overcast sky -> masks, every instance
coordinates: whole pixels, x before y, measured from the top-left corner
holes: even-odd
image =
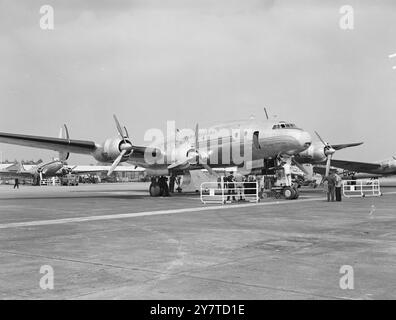
[[[396,62],[387,56],[396,52],[396,1],[315,1],[215,0],[126,0],[98,1],[0,0],[0,131],[52,136],[57,136],[61,124],[67,123],[72,138],[100,141],[117,133],[111,116],[114,112],[127,127],[134,144],[141,144],[146,130],[150,128],[165,128],[166,120],[175,120],[178,127],[193,127],[196,122],[205,123],[248,118],[252,115],[264,118],[263,106],[280,119],[292,121],[312,133],[316,129],[330,143],[365,142],[362,147],[338,152],[334,158],[368,161],[378,160],[396,154],[395,132],[396,124],[396,70],[391,69]],[[0,144],[3,159],[50,159],[54,152]],[[55,30],[44,31],[39,28],[40,6],[51,4],[55,11]],[[340,7],[347,4],[354,8],[354,30],[343,30],[339,27]],[[95,163],[91,157],[72,155],[70,163]]]

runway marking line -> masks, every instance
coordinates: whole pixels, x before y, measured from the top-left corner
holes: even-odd
[[[122,219],[149,216],[183,213],[194,212],[218,210],[227,210],[239,208],[274,205],[289,204],[294,204],[317,201],[324,201],[324,198],[309,198],[307,199],[303,199],[296,201],[280,201],[255,203],[231,205],[223,205],[200,207],[174,209],[151,211],[147,211],[132,213],[126,213],[107,215],[102,215],[79,217],[44,220],[32,221],[19,222],[0,224],[0,229],[6,229],[22,227],[40,226],[62,224],[80,222]],[[382,194],[396,194],[396,192],[388,192]]]
[[[0,224],[0,229],[5,229],[22,227],[39,226],[62,224],[80,222],[121,219],[149,216],[183,213],[194,212],[231,209],[251,207],[286,204],[292,204],[315,201],[325,201],[321,198],[310,198],[308,199],[302,199],[297,202],[285,201],[278,202],[280,201],[271,202],[228,205],[223,205],[200,207],[174,209],[151,211],[147,211],[131,213],[126,213],[106,215],[102,215],[79,217],[44,220],[33,221],[17,222]]]

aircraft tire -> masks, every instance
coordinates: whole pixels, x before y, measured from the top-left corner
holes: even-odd
[[[287,188],[284,188],[283,192],[285,199],[289,200],[294,199],[296,193],[295,189],[290,187],[285,187]]]
[[[149,189],[150,196],[155,197],[156,197],[160,196],[160,188],[158,183],[151,183]]]

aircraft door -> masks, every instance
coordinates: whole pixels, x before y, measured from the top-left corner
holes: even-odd
[[[259,131],[255,131],[253,134],[253,144],[256,149],[261,149],[261,147],[259,143]]]

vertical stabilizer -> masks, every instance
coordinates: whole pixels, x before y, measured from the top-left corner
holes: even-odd
[[[65,123],[60,129],[59,136],[59,138],[70,140],[68,129]],[[67,152],[59,152],[59,160],[62,161],[66,161],[69,157],[69,153]]]

